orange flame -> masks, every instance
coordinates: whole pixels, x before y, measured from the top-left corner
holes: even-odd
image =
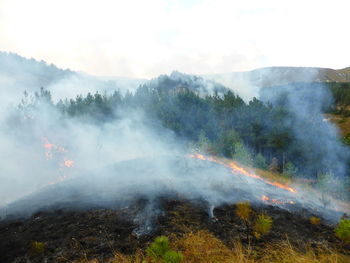
[[[41,140],[43,140],[43,146],[46,150],[45,155],[47,160],[48,159],[52,159],[53,157],[53,151],[61,153],[65,153],[68,152],[64,147],[58,146],[54,144],[49,142],[49,140],[45,137]]]
[[[68,150],[63,147],[50,142],[46,137],[41,138],[43,142],[43,146],[45,149],[45,156],[47,160],[53,159],[54,156],[55,158],[58,153],[61,159],[62,158],[62,154],[68,153]],[[48,183],[50,185],[55,184],[59,182],[61,182],[69,178],[70,177],[65,174],[66,173],[66,169],[64,168],[70,168],[74,167],[75,164],[73,160],[68,159],[64,156],[63,159],[58,170],[59,174],[62,174],[55,180]]]
[[[264,195],[263,195],[261,199],[263,201],[268,201],[269,199],[269,197],[268,197]]]
[[[214,162],[225,166],[229,168],[230,168],[232,173],[237,173],[257,179],[262,181],[266,183],[288,191],[294,193],[298,192],[293,188],[278,182],[274,182],[261,177],[261,176],[248,172],[245,168],[238,166],[235,162],[231,161],[226,161],[226,162],[215,157],[205,157],[205,156],[201,154],[196,153],[194,154],[189,155],[189,157]]]
[[[276,204],[295,204],[295,202],[293,201],[284,201],[276,199],[270,199],[268,196],[262,195],[261,199],[263,202],[273,204],[271,203]]]
[[[70,160],[65,160],[63,163],[63,165],[69,168],[73,167],[74,165],[74,161]]]

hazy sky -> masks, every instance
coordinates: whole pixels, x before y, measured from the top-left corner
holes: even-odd
[[[228,0],[68,0],[0,0],[0,50],[15,52],[26,57],[31,57],[53,63],[60,67],[83,71],[97,75],[112,75],[134,77],[154,77],[159,74],[178,70],[182,72],[199,74],[249,70],[255,68],[265,66],[311,66],[341,68],[350,66],[349,0],[302,0],[246,0],[242,1]]]

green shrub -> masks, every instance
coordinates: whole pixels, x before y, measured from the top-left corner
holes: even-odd
[[[170,250],[168,237],[164,236],[160,236],[155,239],[155,240],[146,250],[148,257],[152,258],[155,260],[160,260],[165,263],[178,263],[182,261],[183,259],[183,255],[179,252],[175,252],[177,251]]]
[[[252,157],[249,151],[242,142],[236,142],[234,145],[234,153],[232,156],[233,159],[245,165],[252,165]]]
[[[167,251],[169,251],[169,241],[167,237],[165,236],[159,236],[161,237],[157,237],[153,243],[148,247],[146,251],[148,256],[152,257],[153,258],[158,259],[162,258]]]
[[[266,234],[270,232],[272,225],[273,221],[271,217],[267,216],[268,215],[260,214],[262,215],[258,215],[254,225],[254,233],[257,239],[258,237],[258,240],[261,236]]]
[[[295,176],[297,174],[298,170],[298,168],[291,162],[287,162],[284,168],[283,173],[287,175],[288,176]]]
[[[259,153],[255,156],[254,161],[254,166],[261,169],[267,169],[268,166],[266,162],[266,158],[260,153]]]
[[[163,259],[164,263],[178,263],[182,261],[183,259],[183,255],[179,252],[174,251],[170,250],[168,251],[164,254]]]
[[[337,237],[345,242],[350,243],[350,219],[341,219],[336,228],[335,229],[335,234]]]

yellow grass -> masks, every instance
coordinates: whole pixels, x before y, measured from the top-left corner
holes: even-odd
[[[184,257],[183,263],[260,263],[346,263],[350,262],[350,256],[342,254],[334,250],[327,248],[313,248],[306,246],[302,251],[292,246],[287,240],[276,244],[271,244],[267,245],[263,248],[256,250],[249,246],[244,246],[238,241],[232,241],[232,245],[228,246],[218,239],[208,231],[202,230],[201,231],[188,233],[181,237],[174,236],[170,237],[171,243],[171,248],[182,253]],[[142,251],[138,251],[133,255],[125,255],[116,253],[114,258],[106,262],[112,263],[152,263],[152,259],[146,257]],[[73,261],[77,263],[101,263],[95,259],[91,260]]]
[[[205,262],[210,263],[223,262],[221,263],[230,262],[235,262],[235,259],[233,251],[223,244],[220,240],[216,238],[210,233],[206,231],[199,231],[195,233],[187,233],[184,237],[173,240],[173,246],[175,250],[181,251],[184,257],[185,258],[183,262]]]

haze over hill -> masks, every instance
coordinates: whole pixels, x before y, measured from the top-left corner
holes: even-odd
[[[64,70],[52,64],[49,64],[43,60],[39,61],[33,58],[28,59],[17,54],[4,52],[0,52],[0,87],[3,94],[6,94],[8,100],[12,102],[17,102],[20,95],[21,97],[24,91],[31,92],[38,91],[41,86],[52,92],[54,99],[61,98],[70,98],[74,97],[78,94],[85,94],[89,92],[98,92],[102,93],[106,91],[113,91],[117,89],[122,91],[128,89],[133,90],[146,80],[114,77],[96,77],[80,72],[73,71],[69,69]]]
[[[124,93],[127,90],[134,91],[141,85],[149,81],[147,79],[135,79],[113,76],[93,76],[68,69],[63,70],[53,64],[49,64],[44,61],[39,61],[32,58],[28,59],[14,53],[0,52],[0,85],[2,92],[6,92],[9,99],[20,96],[25,90],[31,92],[43,87],[51,92],[55,100],[62,98],[72,98],[79,94],[85,94],[88,92],[112,92],[117,89]],[[170,84],[185,87],[189,86],[196,87],[203,86],[207,87],[207,91],[201,90],[196,91],[200,93],[211,92],[215,90],[223,90],[224,86],[230,88],[246,100],[259,96],[259,91],[261,87],[282,85],[299,82],[350,82],[350,67],[338,70],[327,68],[301,67],[266,67],[244,72],[236,72],[217,74],[211,74],[198,76],[180,73],[176,71],[172,72],[169,76],[162,75],[150,81],[150,85],[162,86]]]
[[[248,99],[254,96],[257,96],[261,87],[286,85],[287,84],[305,82],[336,82],[340,83],[345,82],[350,82],[350,67],[336,70],[337,69],[310,67],[267,67],[265,68],[261,68],[250,71],[240,72],[234,72],[218,74],[212,74],[204,75],[205,78],[218,82],[234,90],[240,91],[243,98]]]

